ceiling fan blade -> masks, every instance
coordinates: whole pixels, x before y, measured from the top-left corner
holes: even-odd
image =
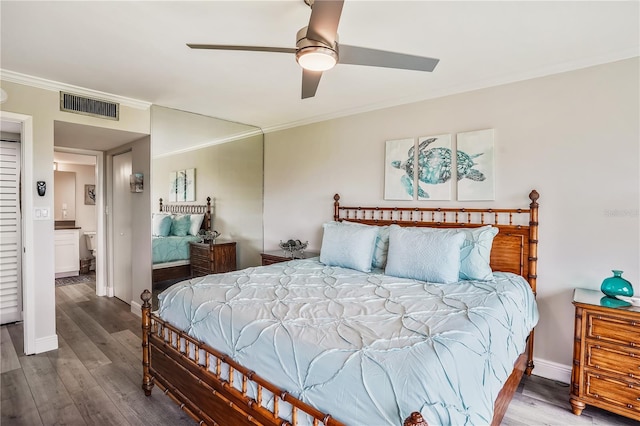
[[[399,53],[367,48],[339,44],[339,63],[344,64],[362,65],[412,70],[432,72],[440,60],[438,59]]]
[[[302,99],[310,98],[315,96],[318,85],[320,81],[322,75],[322,71],[312,71],[303,69],[302,88]]]
[[[268,52],[287,53],[296,53],[296,49],[294,48],[269,47],[257,46],[228,45],[201,44],[188,43],[187,46],[193,49],[201,49],[222,50],[249,51]]]
[[[313,40],[319,41],[331,46],[334,44],[340,19],[344,1],[342,0],[315,0],[312,4],[312,11],[307,31],[307,38]]]

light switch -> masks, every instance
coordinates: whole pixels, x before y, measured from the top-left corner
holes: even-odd
[[[34,208],[34,220],[48,220],[50,217],[50,207],[41,207],[37,208]]]

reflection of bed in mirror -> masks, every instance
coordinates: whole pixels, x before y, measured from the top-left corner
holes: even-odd
[[[211,197],[207,197],[207,204],[171,204],[163,203],[163,199],[159,198],[159,212],[153,214],[153,231],[152,252],[153,270],[152,277],[153,283],[175,279],[190,277],[189,242],[201,240],[197,235],[200,230],[211,230]],[[184,218],[189,215],[189,220],[180,222],[180,218]]]

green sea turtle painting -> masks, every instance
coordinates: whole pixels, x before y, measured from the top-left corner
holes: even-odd
[[[423,188],[422,184],[429,185],[435,185],[444,183],[450,180],[452,174],[451,149],[444,147],[436,147],[428,148],[439,138],[428,138],[421,142],[418,147],[418,164],[417,169],[414,164],[414,158],[415,148],[412,146],[407,153],[407,159],[403,161],[395,160],[391,162],[392,167],[399,169],[404,170],[405,174],[401,177],[401,183],[408,194],[413,195],[414,191],[413,184],[415,171],[417,170],[418,176],[418,196],[422,198],[430,198],[428,191]],[[462,151],[456,151],[457,169],[457,181],[466,178],[475,181],[485,181],[485,175],[480,171],[474,168],[475,164],[474,159],[482,155],[483,153],[470,155]]]

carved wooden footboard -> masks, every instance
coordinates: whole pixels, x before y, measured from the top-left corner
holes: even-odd
[[[151,293],[146,289],[142,294],[143,362],[143,389],[148,397],[155,383],[178,403],[184,411],[202,424],[231,426],[252,424],[270,426],[298,425],[300,416],[306,416],[312,425],[341,426],[345,425],[330,416],[299,400],[213,348],[193,338],[151,313]],[[283,413],[287,413],[288,421],[282,418]]]
[[[201,424],[230,426],[243,425],[295,425],[305,424],[335,426],[344,424],[289,394],[222,353],[164,321],[151,311],[151,293],[146,289],[141,296],[142,302],[143,389],[148,396],[156,384],[180,405],[182,409]],[[459,209],[343,207],[339,205],[339,195],[334,196],[335,219],[382,225],[454,227],[492,225],[499,227],[500,231],[494,242],[491,258],[492,269],[518,273],[526,278],[535,294],[537,273],[538,213],[538,194],[535,190],[530,193],[530,209]],[[525,352],[518,357],[513,370],[495,401],[492,425],[499,425],[524,373],[530,374],[533,367],[533,330],[528,339]],[[404,422],[404,426],[427,426],[420,413],[414,412]],[[522,215],[527,216],[524,221],[517,218]]]

